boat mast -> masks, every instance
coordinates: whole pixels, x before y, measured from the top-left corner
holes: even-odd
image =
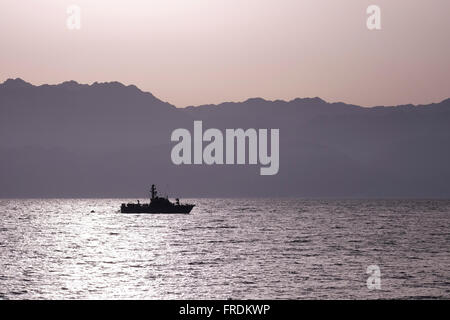
[[[154,200],[156,198],[157,192],[154,184],[152,184],[151,191],[151,200]]]

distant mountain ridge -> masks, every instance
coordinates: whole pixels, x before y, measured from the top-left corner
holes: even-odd
[[[69,80],[58,84],[50,84],[34,85],[19,78],[10,78],[1,83],[0,84],[0,89],[4,88],[11,89],[36,88],[64,88],[69,89],[86,88],[107,87],[116,89],[125,88],[150,96],[172,107],[176,107],[168,102],[164,102],[155,97],[151,92],[143,91],[133,84],[129,85],[125,85],[118,81],[102,82],[94,82],[91,84],[83,84],[73,80]],[[218,107],[230,105],[241,104],[270,103],[289,103],[318,104],[324,103],[327,104],[344,105],[368,109],[371,108],[381,108],[404,107],[416,107],[450,103],[450,98],[442,100],[444,101],[427,104],[422,104],[416,105],[412,104],[391,106],[381,106],[363,107],[342,102],[337,102],[331,103],[324,100],[319,97],[307,98],[297,98],[287,101],[281,99],[273,100],[269,100],[259,97],[255,97],[239,102],[225,102],[218,104],[210,104],[194,106],[191,105],[184,108],[188,110],[212,107]]]
[[[450,99],[427,105],[384,106],[368,108],[342,103],[329,103],[317,97],[287,101],[252,98],[242,102],[227,102],[216,105],[177,108],[134,86],[113,82],[86,84],[68,81],[55,85],[33,85],[20,79],[8,79],[0,85],[0,197],[122,197],[143,195],[150,184],[169,185],[173,194],[183,196],[216,196],[221,197],[248,196],[341,197],[357,198],[366,197],[450,197]],[[177,128],[192,129],[193,120],[203,120],[204,126],[222,129],[229,128],[280,128],[280,173],[272,177],[259,177],[256,166],[174,166],[170,159],[170,133]]]

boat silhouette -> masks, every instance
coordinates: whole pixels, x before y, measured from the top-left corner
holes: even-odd
[[[180,204],[178,197],[175,203],[173,203],[166,197],[158,197],[155,185],[153,184],[151,188],[151,194],[150,203],[141,204],[138,199],[137,203],[121,203],[121,213],[139,213],[162,214],[189,214],[192,209],[195,205],[191,204]]]

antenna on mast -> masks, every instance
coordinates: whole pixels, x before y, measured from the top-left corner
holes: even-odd
[[[156,188],[154,184],[152,184],[151,191],[151,200],[153,200],[157,197],[157,193]]]

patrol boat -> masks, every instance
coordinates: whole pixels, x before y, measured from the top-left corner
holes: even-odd
[[[181,204],[178,198],[176,199],[176,203],[171,203],[167,197],[161,197],[157,196],[157,192],[154,183],[151,188],[151,196],[150,203],[141,204],[138,199],[137,203],[121,203],[121,213],[139,213],[162,214],[189,214],[192,209],[195,205],[191,204]]]

